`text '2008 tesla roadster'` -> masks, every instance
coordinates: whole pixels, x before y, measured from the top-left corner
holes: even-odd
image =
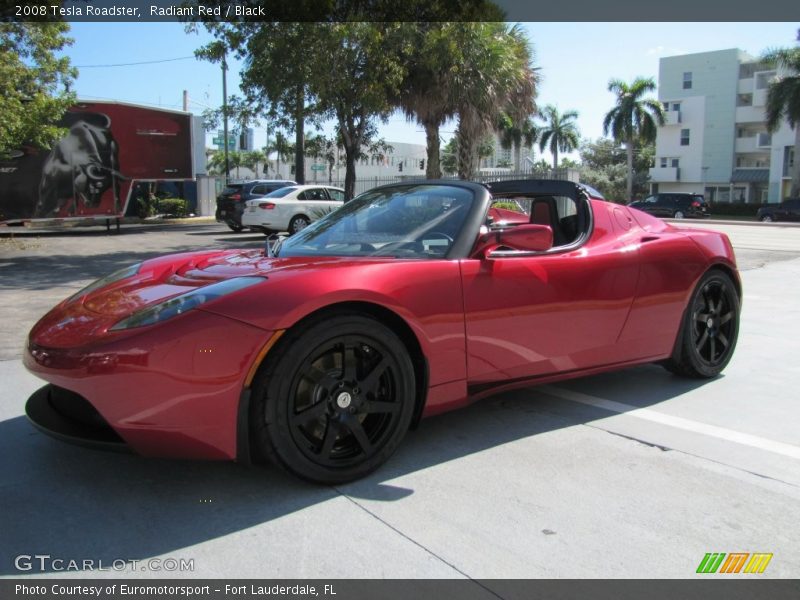
[[[384,463],[421,418],[453,409],[499,391],[656,361],[683,377],[715,377],[731,359],[738,334],[741,288],[731,244],[723,233],[676,228],[644,213],[598,199],[593,191],[571,182],[528,180],[481,184],[453,181],[410,182],[373,189],[266,251],[200,251],[146,260],[98,281],[57,305],[31,329],[24,360],[26,367],[49,383],[28,399],[27,414],[40,429],[68,441],[132,450],[146,456],[271,462],[304,479],[331,484],[360,478]]]

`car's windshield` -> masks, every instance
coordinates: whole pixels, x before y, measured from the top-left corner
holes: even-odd
[[[402,258],[443,258],[459,235],[474,198],[470,190],[453,186],[420,184],[394,187],[365,193],[284,241],[275,252],[280,256],[388,256]]]
[[[284,187],[279,189],[275,190],[264,196],[264,198],[282,198],[299,188],[295,187]]]

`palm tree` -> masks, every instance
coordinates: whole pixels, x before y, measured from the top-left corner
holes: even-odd
[[[243,158],[242,165],[252,170],[256,179],[259,174],[259,165],[265,162],[265,157],[263,153],[259,151],[249,151],[243,153]],[[266,172],[266,164],[264,169]]]
[[[498,123],[498,130],[501,146],[505,149],[509,149],[513,148],[514,154],[514,158],[513,165],[515,172],[521,172],[521,151],[523,146],[532,149],[539,136],[539,131],[537,127],[530,118],[526,118],[520,122],[515,120],[507,113],[502,113]],[[531,160],[534,158],[530,156]]]
[[[275,151],[276,157],[276,164],[275,169],[276,177],[282,177],[280,170],[281,160],[285,163],[294,152],[294,147],[289,142],[285,135],[280,131],[276,131],[275,141],[270,144],[266,149],[267,156],[268,155]]]
[[[613,139],[619,143],[624,143],[627,151],[627,199],[632,198],[634,169],[633,164],[634,147],[637,139],[645,143],[654,141],[656,137],[657,127],[665,124],[664,106],[657,100],[643,97],[647,93],[656,90],[654,79],[638,77],[630,84],[618,79],[609,80],[608,90],[616,94],[616,104],[605,116],[603,123],[604,134],[611,132]]]
[[[534,98],[538,87],[538,73],[531,67],[532,51],[529,43],[522,30],[516,25],[510,28],[505,23],[465,23],[459,45],[463,52],[463,62],[459,67],[452,91],[455,96],[458,118],[458,175],[465,180],[474,177],[478,145],[490,127],[495,124],[500,111],[509,110],[516,116],[532,114],[535,108]]]
[[[540,115],[546,121],[540,131],[539,145],[542,152],[547,146],[553,156],[553,169],[558,169],[558,152],[570,152],[578,148],[580,137],[575,121],[578,116],[578,111],[570,110],[560,113],[554,105],[546,105]]]
[[[770,85],[768,89],[766,105],[767,127],[770,132],[776,132],[785,118],[795,131],[794,158],[791,174],[790,197],[800,197],[800,48],[767,50],[762,57],[763,62],[779,67],[779,75]]]

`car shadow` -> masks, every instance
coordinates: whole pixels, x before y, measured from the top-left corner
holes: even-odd
[[[271,466],[245,466],[236,464],[146,459],[132,455],[99,452],[57,442],[38,432],[22,416],[0,422],[0,472],[4,473],[0,509],[0,575],[26,575],[14,567],[15,555],[42,553],[69,559],[93,558],[109,563],[121,557],[138,560],[170,553],[203,542],[263,524],[342,496],[393,503],[415,493],[400,481],[404,476],[525,438],[594,421],[613,414],[595,407],[564,401],[534,387],[494,396],[461,410],[424,420],[418,429],[409,433],[395,456],[374,474],[355,482],[335,487],[314,485],[300,481]],[[613,376],[634,383],[623,399],[608,394],[612,376],[598,376],[572,381],[566,384],[600,391],[603,396],[639,407],[656,404],[700,387],[708,382],[679,379],[653,365],[628,370],[629,377]]]

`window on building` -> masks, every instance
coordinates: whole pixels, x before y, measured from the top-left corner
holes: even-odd
[[[663,104],[665,112],[670,110],[670,102],[664,102]]]
[[[660,157],[660,167],[663,168],[667,168],[668,164],[668,160],[666,157],[662,157],[661,159]]]
[[[692,72],[684,72],[683,75],[683,89],[692,89]]]
[[[770,71],[768,72],[761,72],[756,75],[755,85],[756,89],[760,90],[768,88],[772,79],[776,76],[776,71]]]
[[[683,146],[689,146],[690,144],[690,130],[688,129],[682,129],[681,132],[680,141],[680,145]]]
[[[794,146],[785,146],[784,150],[783,163],[783,177],[789,177],[793,166],[795,157],[794,154]]]
[[[679,158],[672,158],[671,161],[671,167],[675,168],[679,168]]]
[[[680,112],[681,108],[681,103],[679,102],[673,102],[672,105],[672,110],[675,112]]]

